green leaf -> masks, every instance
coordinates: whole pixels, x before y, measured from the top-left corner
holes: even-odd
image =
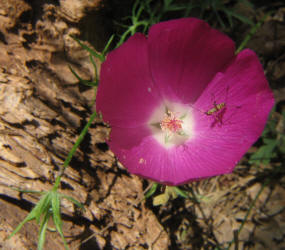
[[[8,239],[9,239],[15,235],[22,227],[23,225],[29,221],[33,220],[34,218],[35,220],[35,213],[34,208],[27,216],[15,229],[8,237]]]
[[[266,144],[260,147],[257,152],[256,152],[250,157],[249,162],[251,164],[258,164],[262,163],[265,164],[269,164],[271,160],[275,155],[274,151],[277,145],[278,145],[278,141],[274,139],[264,139],[264,141]]]
[[[49,219],[51,215],[50,211],[46,211],[46,214],[45,214],[40,226],[38,241],[38,245],[37,249],[40,250],[42,250],[45,242],[46,231],[47,229]]]
[[[260,27],[268,16],[273,12],[269,12],[265,15],[264,15],[262,19],[256,24],[252,27],[249,33],[242,42],[238,49],[237,49],[235,53],[237,54],[245,47],[247,43]]]
[[[187,194],[188,193],[182,190],[177,187],[174,187],[175,192],[179,195],[184,198],[189,198],[189,195]]]
[[[57,230],[61,237],[63,241],[65,249],[69,249],[62,230],[62,222],[61,218],[60,203],[60,196],[57,191],[52,191],[52,205],[53,221]]]
[[[98,86],[98,81],[99,83],[98,77],[98,73],[97,66],[94,60],[92,55],[90,54],[89,58],[93,66],[95,74],[95,82],[93,82],[97,84],[94,86]]]
[[[60,213],[60,197],[57,191],[53,191],[51,192],[52,198],[52,206],[51,206],[52,208],[53,218],[56,228],[61,227],[62,227]]]
[[[252,209],[253,209],[259,196],[260,196],[264,189],[270,182],[271,181],[270,178],[267,178],[263,183],[263,184],[254,198],[249,207],[249,208],[246,213],[243,219],[237,232],[236,238],[238,238],[238,237],[244,226]],[[231,246],[235,241],[235,236],[232,241],[229,242],[229,244],[225,250],[233,249],[231,247]]]
[[[231,28],[233,27],[233,21],[232,16],[229,12],[225,12],[227,16],[228,20],[229,23]]]
[[[89,120],[85,126],[82,130],[78,138],[72,148],[68,154],[68,155],[65,161],[64,162],[62,172],[67,167],[73,156],[80,144],[83,140],[88,131],[89,128],[96,117],[97,116],[97,112],[95,110],[91,116],[90,116]],[[53,189],[53,190],[57,190],[60,184],[61,176],[60,174],[56,179],[55,182]]]
[[[226,26],[221,17],[218,11],[214,5],[212,7],[214,12],[216,15],[218,21],[224,30],[226,27]]]
[[[45,195],[43,195],[39,202],[37,204],[35,208],[37,208],[36,213],[36,220],[38,224],[40,221],[41,216],[44,214],[50,209],[51,205],[51,192],[46,192]]]
[[[250,25],[253,26],[254,24],[251,20],[246,17],[235,12],[231,10],[224,8],[223,9],[226,14],[234,17],[242,22]]]
[[[73,74],[82,84],[93,87],[98,85],[98,83],[96,82],[91,82],[87,80],[82,79],[73,69],[69,64],[68,66],[70,70]]]
[[[278,147],[280,151],[284,156],[285,154],[285,135],[284,131],[285,125],[285,110],[282,114],[282,125],[283,129],[282,130],[278,132]]]
[[[109,39],[105,47],[102,52],[102,54],[105,58],[107,51],[108,51],[111,44],[115,36],[114,33]]]
[[[165,10],[165,12],[175,11],[173,12],[178,11],[185,10],[186,9],[185,5],[182,5],[175,4],[168,6]]]
[[[96,57],[102,62],[103,62],[105,58],[104,57],[104,56],[98,53],[92,49],[88,46],[84,44],[77,38],[71,35],[71,36],[80,46],[91,54]]]
[[[83,210],[85,210],[84,205],[78,201],[73,198],[73,197],[61,194],[60,195],[61,197],[66,199],[70,201]]]
[[[145,199],[149,198],[150,197],[156,192],[158,185],[158,183],[153,183],[150,189],[145,195]]]
[[[271,118],[271,119],[268,120],[265,128],[262,134],[262,137],[265,138],[269,135],[267,134],[271,135],[269,134],[275,134],[276,130],[275,127],[276,129],[277,122],[276,120]]]
[[[188,3],[188,4],[185,8],[185,12],[183,16],[186,17],[188,17],[192,9],[196,8],[198,6],[196,4]]]
[[[45,192],[43,191],[27,190],[23,190],[15,187],[10,187],[11,189],[22,193],[34,193],[43,195]]]
[[[39,219],[41,215],[41,211],[43,211],[43,207],[45,207],[46,206],[47,198],[48,193],[46,193],[40,200],[32,210],[27,216],[16,228],[9,236],[8,239],[9,239],[15,235],[22,227],[23,225],[29,221],[34,220],[32,219],[37,219],[39,223]]]

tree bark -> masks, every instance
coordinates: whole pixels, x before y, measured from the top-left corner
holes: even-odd
[[[110,22],[100,11],[100,1],[63,0],[59,1],[33,1],[29,4],[23,0],[0,0],[0,174],[0,245],[2,249],[36,249],[38,228],[35,222],[29,222],[10,240],[5,239],[28,213],[40,198],[36,194],[20,193],[11,187],[27,190],[47,191],[51,189],[65,159],[93,110],[90,105],[94,96],[94,89],[81,86],[69,70],[68,65],[77,71],[82,78],[91,79],[94,73],[87,54],[69,35],[84,37],[92,33],[92,42],[100,49],[110,34],[107,27]],[[105,143],[109,130],[97,117],[95,121],[62,178],[60,192],[71,196],[84,204],[85,212],[79,211],[70,201],[62,200],[62,214],[64,221],[63,230],[69,244],[73,249],[101,249],[106,248],[127,249],[166,249],[169,239],[153,213],[142,203],[142,182],[138,177],[130,176],[118,162]],[[45,249],[63,249],[63,244],[57,233],[48,232]],[[90,241],[84,242],[91,235]],[[93,23],[92,28],[88,24]]]

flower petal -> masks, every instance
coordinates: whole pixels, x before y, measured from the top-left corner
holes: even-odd
[[[136,146],[134,142],[131,147],[122,147],[118,140],[111,141],[110,146],[123,164],[127,167],[130,172],[152,180],[170,185],[178,185],[186,183],[190,181],[231,172],[243,155],[257,139],[263,130],[269,113],[274,103],[273,95],[265,78],[262,67],[255,53],[250,50],[243,50],[235,59],[223,73],[218,73],[216,76],[193,106],[193,113],[195,122],[195,126],[193,130],[193,136],[184,144],[166,149],[151,136],[144,133]],[[226,110],[219,121],[215,115],[206,115],[206,111],[213,107],[213,101],[217,104],[224,102]],[[117,131],[123,139],[128,137],[128,130]]]
[[[110,147],[116,154],[118,158],[131,173],[162,183],[169,185],[180,185],[195,180],[230,172],[232,170],[232,166],[237,163],[238,159],[233,159],[232,155],[225,159],[225,157],[220,148],[215,146],[211,145],[211,141],[197,139],[191,143],[167,149],[163,148],[158,142],[151,137],[145,137],[139,145],[128,149],[124,149],[112,142],[110,143]]]
[[[212,82],[208,86],[197,101],[194,106],[199,110],[207,111],[213,107],[214,103],[219,104],[224,103],[226,107],[225,111],[220,121],[216,121],[215,115],[206,117],[202,111],[203,119],[211,119],[216,123],[215,129],[220,130],[220,133],[224,133],[223,137],[233,137],[233,135],[238,135],[236,139],[243,142],[246,151],[258,138],[262,132],[267,121],[268,115],[274,104],[274,99],[273,94],[264,75],[262,66],[259,61],[257,55],[252,51],[248,49],[241,51],[237,56],[223,73],[218,73]],[[204,122],[201,120],[199,123],[201,127]]]
[[[129,149],[140,144],[143,139],[144,138],[151,135],[152,134],[150,128],[145,125],[144,125],[133,128],[130,128],[112,127],[110,135],[110,140],[109,138],[108,144],[116,144],[116,146],[126,149]]]
[[[233,41],[225,35],[218,31],[211,28],[206,22],[193,18],[183,18],[160,23],[152,26],[149,33],[148,42],[148,51],[151,70],[155,84],[159,87],[161,94],[171,101],[177,101],[187,103],[196,100],[201,93],[217,72],[222,70],[232,59],[234,56],[235,47]]]
[[[152,109],[158,104],[159,99],[153,83],[149,69],[147,51],[147,44],[145,36],[141,34],[136,34],[120,47],[108,54],[106,61],[102,64],[101,73],[101,78],[97,93],[96,106],[97,111],[102,113],[104,121],[109,123],[113,126],[128,127],[134,127],[146,122],[151,113]]]

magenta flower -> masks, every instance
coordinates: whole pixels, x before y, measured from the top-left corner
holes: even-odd
[[[102,113],[104,121],[110,124],[111,132],[108,144],[117,157],[130,172],[155,181],[171,185],[179,185],[190,181],[231,172],[243,155],[262,133],[269,113],[274,103],[273,94],[264,75],[262,67],[256,54],[247,48],[235,56],[235,46],[232,40],[218,31],[209,27],[206,22],[193,18],[185,18],[158,23],[152,26],[147,37],[142,34],[137,33],[120,47],[109,53],[101,69],[101,82],[99,86],[96,103],[98,112]]]

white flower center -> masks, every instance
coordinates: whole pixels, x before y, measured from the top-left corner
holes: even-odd
[[[175,103],[165,102],[154,111],[148,123],[150,128],[153,133],[154,138],[163,146],[167,148],[180,145],[188,140],[193,137],[193,126],[192,107]]]

